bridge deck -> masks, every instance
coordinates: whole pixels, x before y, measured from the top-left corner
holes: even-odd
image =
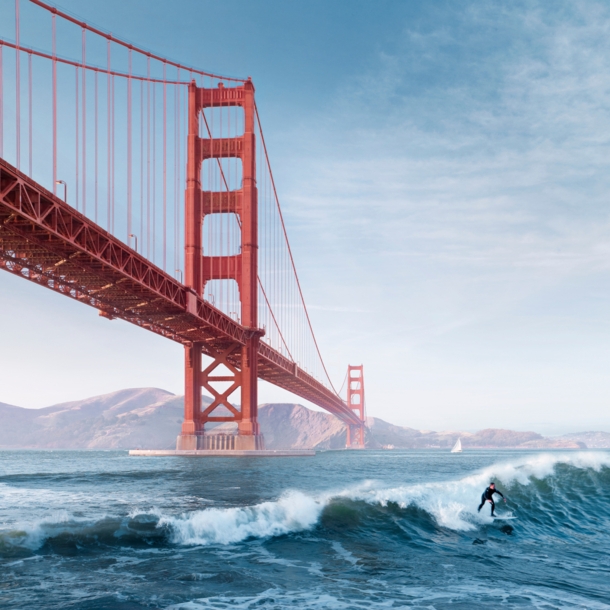
[[[252,331],[236,322],[89,219],[0,158],[0,268],[96,308],[107,318],[119,318],[180,343],[203,342],[205,354],[212,356],[237,343],[243,345]],[[258,358],[259,377],[291,392],[329,411],[347,423],[359,425],[360,420],[339,397],[291,361],[265,343],[261,341]]]

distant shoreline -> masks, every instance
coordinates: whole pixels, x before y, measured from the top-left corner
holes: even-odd
[[[174,449],[183,419],[184,398],[158,388],[131,388],[99,396],[37,409],[29,409],[0,403],[0,450],[85,450]],[[459,438],[464,452],[504,450],[517,451],[569,451],[610,449],[610,433],[598,431],[567,434],[559,437],[545,437],[536,432],[499,429],[487,429],[471,432],[448,430],[438,432],[399,426],[375,417],[367,417],[365,441],[368,450],[450,451]],[[276,403],[259,405],[259,421],[267,450],[318,450],[345,449],[346,431],[344,423],[329,413],[311,410],[295,403]],[[233,435],[232,424],[220,424],[207,432]],[[210,399],[203,395],[203,404],[210,404]]]

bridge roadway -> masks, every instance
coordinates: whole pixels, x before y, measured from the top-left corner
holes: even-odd
[[[182,344],[201,341],[205,355],[213,356],[236,344],[243,345],[256,329],[249,329],[241,325],[47,190],[0,157],[0,268],[98,309],[101,315],[110,319],[119,318]],[[337,395],[280,353],[261,340],[258,355],[258,371],[259,377],[323,408],[349,424],[360,425],[360,420]],[[237,358],[231,364],[240,367]]]

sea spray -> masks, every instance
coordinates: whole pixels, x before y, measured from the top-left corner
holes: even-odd
[[[252,537],[260,538],[276,536],[309,529],[315,525],[323,508],[323,504],[308,495],[293,490],[274,502],[265,502],[254,506],[225,508],[226,509],[211,508],[175,517],[165,516],[159,520],[158,527],[166,526],[172,530],[172,538],[175,543],[188,545],[233,544]]]
[[[393,503],[404,509],[413,505],[431,515],[439,526],[458,531],[470,531],[493,521],[485,512],[478,514],[476,509],[481,492],[493,477],[502,483],[508,493],[516,485],[528,485],[534,480],[551,476],[559,463],[583,470],[590,469],[596,472],[610,465],[610,455],[606,453],[562,454],[539,455],[496,464],[459,480],[387,488],[371,479],[343,490],[312,496],[294,490],[276,501],[247,507],[211,508],[175,517],[161,516],[158,526],[171,528],[174,543],[188,545],[231,544],[251,538],[265,538],[312,529],[331,502],[343,499],[383,506]],[[511,518],[514,513],[510,510],[503,514]]]

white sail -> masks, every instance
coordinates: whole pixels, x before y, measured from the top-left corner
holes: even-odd
[[[459,437],[458,439],[451,451],[451,453],[455,453],[462,452],[461,440]]]

